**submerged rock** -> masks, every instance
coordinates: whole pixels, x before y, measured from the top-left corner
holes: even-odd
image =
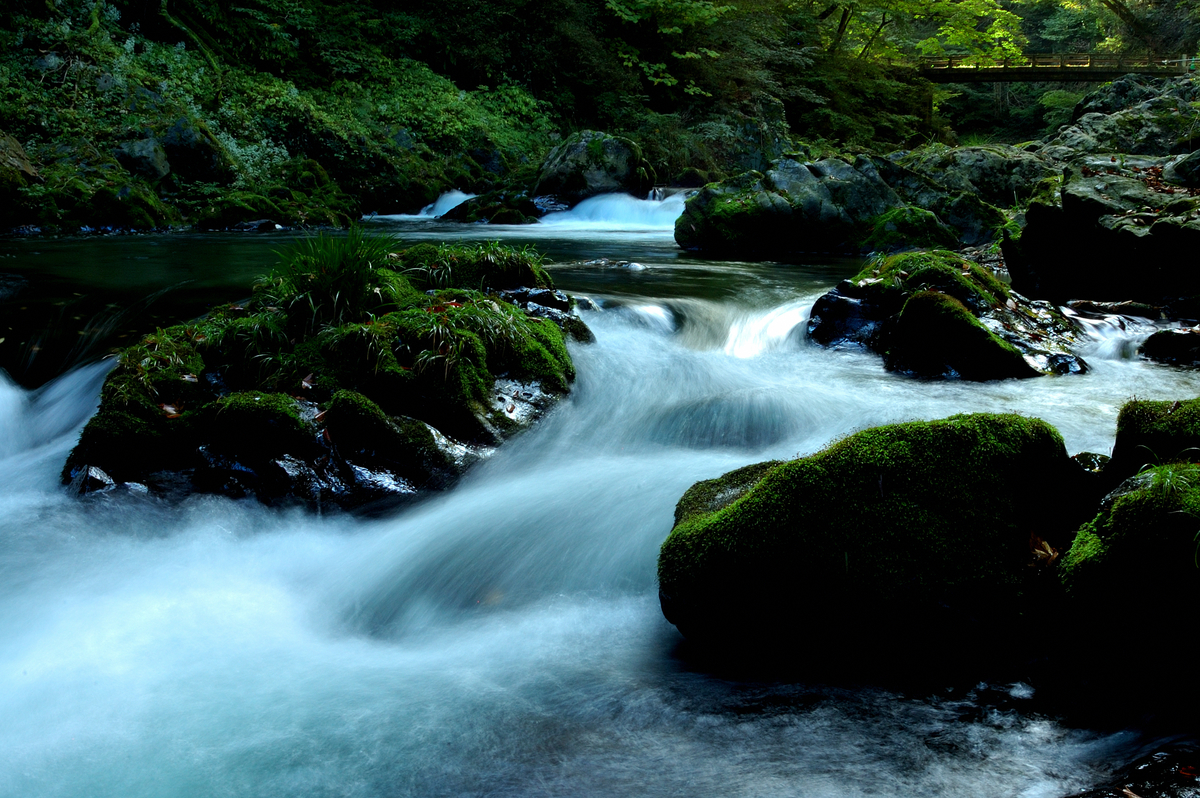
[[[1043,568],[1035,568],[1043,541],[1053,549],[1063,548],[1084,510],[1070,498],[1083,473],[1068,457],[1058,432],[1042,421],[1017,416],[978,414],[880,427],[859,432],[814,455],[783,463],[760,463],[693,486],[679,501],[675,526],[660,551],[658,572],[663,613],[690,639],[751,643],[820,660],[824,644],[853,645],[846,630],[869,652],[873,642],[935,627],[954,641],[969,638],[983,625],[992,630],[1016,621],[1048,582]]]

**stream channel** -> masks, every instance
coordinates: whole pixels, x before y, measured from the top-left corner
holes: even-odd
[[[751,462],[809,454],[864,426],[978,411],[1014,411],[1044,418],[1061,430],[1069,452],[1111,450],[1118,407],[1130,397],[1173,399],[1196,396],[1195,373],[1140,361],[1132,352],[1143,331],[1100,326],[1083,352],[1090,374],[985,383],[923,381],[886,372],[875,355],[810,346],[802,331],[813,300],[860,266],[850,261],[790,265],[700,260],[676,248],[664,207],[621,199],[576,221],[511,228],[449,225],[426,219],[375,219],[370,226],[410,242],[494,238],[546,251],[557,286],[603,306],[582,314],[598,340],[570,347],[579,372],[571,395],[535,428],[504,445],[448,492],[380,519],[283,511],[204,495],[172,507],[132,497],[81,502],[65,495],[57,474],[97,400],[107,367],[83,347],[64,360],[72,368],[32,391],[0,374],[0,796],[819,796],[1064,796],[1093,785],[1155,743],[1155,733],[1121,719],[1082,724],[1043,709],[1030,685],[985,674],[918,688],[824,680],[812,683],[724,672],[697,661],[658,609],[654,566],[678,498],[690,484]],[[175,312],[203,313],[203,302],[239,298],[294,234],[190,235],[0,242],[0,268],[11,284],[48,285],[64,325],[77,294],[131,307],[168,294]],[[119,325],[121,319],[83,314],[74,323]],[[879,651],[882,663],[905,652]]]

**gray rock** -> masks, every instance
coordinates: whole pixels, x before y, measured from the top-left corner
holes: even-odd
[[[149,138],[125,143],[116,148],[113,152],[119,163],[131,172],[137,173],[151,179],[161,179],[170,173],[171,169],[166,152],[158,140],[153,138]]]
[[[1164,180],[1192,188],[1200,188],[1200,149],[1189,154],[1173,160],[1164,167],[1162,175]]]
[[[1043,156],[1007,145],[990,145],[986,146],[948,148],[936,147],[921,148],[899,163],[953,191],[968,192],[991,204],[1005,207],[1029,198],[1038,181],[1058,174],[1058,168]]]
[[[595,131],[585,130],[570,137],[551,151],[543,164],[538,183],[534,191],[534,196],[555,195],[560,201],[570,204],[604,193],[623,192],[644,195],[653,186],[655,178],[654,171],[642,156],[640,147],[631,140]]]

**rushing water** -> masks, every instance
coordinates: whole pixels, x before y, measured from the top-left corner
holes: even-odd
[[[1117,407],[1128,397],[1175,398],[1197,394],[1192,374],[1130,359],[1131,332],[1101,327],[1086,357],[1095,369],[1089,375],[981,384],[919,381],[886,373],[871,354],[813,348],[799,334],[812,302],[854,264],[795,266],[696,261],[675,249],[668,230],[608,222],[603,230],[576,223],[507,229],[504,237],[538,243],[560,261],[609,260],[551,266],[557,284],[605,306],[584,315],[598,341],[571,349],[580,374],[571,396],[535,429],[506,445],[449,493],[381,520],[282,513],[219,498],[196,497],[175,508],[135,499],[73,502],[58,488],[57,472],[99,395],[105,364],[82,367],[33,392],[0,379],[0,796],[666,796],[1063,796],[1092,783],[1139,751],[1137,732],[1080,729],[1038,713],[1031,689],[1020,683],[900,692],[877,686],[775,682],[716,674],[691,660],[657,606],[653,568],[678,496],[692,483],[749,462],[810,452],[855,429],[886,422],[983,410],[1018,411],[1047,418],[1061,430],[1071,451],[1110,449]],[[497,230],[392,220],[379,225],[414,240],[497,235]],[[170,240],[124,241],[130,252],[145,252]]]

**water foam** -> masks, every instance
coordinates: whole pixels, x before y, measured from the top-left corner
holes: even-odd
[[[569,210],[548,214],[540,220],[541,224],[557,227],[580,227],[619,230],[673,230],[676,219],[683,213],[685,195],[675,194],[662,199],[639,199],[627,194],[606,194],[584,200]]]

